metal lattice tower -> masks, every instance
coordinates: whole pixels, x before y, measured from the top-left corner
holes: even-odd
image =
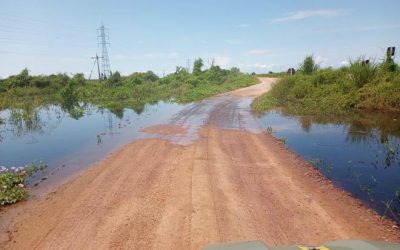
[[[112,75],[110,63],[108,55],[107,45],[108,47],[110,44],[108,41],[109,37],[107,33],[106,29],[102,23],[99,29],[98,30],[98,35],[99,43],[97,44],[101,45],[102,49],[101,62],[101,71],[100,75],[101,79],[106,79],[110,77]]]

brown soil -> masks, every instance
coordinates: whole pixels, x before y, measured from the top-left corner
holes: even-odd
[[[179,126],[171,125],[157,125],[149,127],[148,127],[142,130],[142,132],[148,133],[150,134],[169,135],[182,135],[187,133],[187,129]]]
[[[205,125],[199,131],[199,139],[189,145],[178,145],[161,139],[147,139],[135,141],[115,151],[105,159],[44,197],[35,199],[23,205],[25,207],[9,227],[8,240],[0,243],[1,247],[9,249],[107,249],[111,248],[138,249],[197,249],[210,243],[260,239],[272,246],[285,244],[317,244],[334,239],[360,239],[400,241],[400,231],[392,228],[393,223],[380,217],[325,179],[314,169],[288,150],[284,145],[269,135]],[[247,91],[251,96],[258,87],[232,92],[226,95],[244,96]],[[159,126],[153,133],[162,133],[172,128]]]

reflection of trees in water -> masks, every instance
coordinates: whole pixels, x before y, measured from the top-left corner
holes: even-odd
[[[14,136],[19,137],[28,134],[41,134],[46,133],[55,128],[61,123],[62,115],[58,108],[54,106],[50,106],[46,107],[37,107],[35,108],[29,107],[21,109],[8,109],[4,114],[6,115],[4,124],[0,125],[0,133],[3,140],[6,136],[9,133]]]
[[[382,177],[370,175],[373,173],[367,169],[373,167],[380,170],[391,168],[399,168],[395,170],[400,170],[400,120],[396,120],[396,115],[391,114],[371,113],[357,113],[346,116],[296,116],[281,110],[281,115],[296,118],[304,132],[311,132],[313,124],[322,125],[336,125],[344,127],[346,142],[352,144],[363,144],[371,148],[370,155],[365,158],[370,160],[363,162],[353,162],[349,158],[349,171],[347,176],[349,183],[355,184],[362,193],[366,196],[366,200],[381,211],[382,214],[389,216],[394,219],[400,224],[400,185],[391,187],[389,191],[382,192],[380,182],[386,181]],[[311,163],[320,169],[325,175],[329,177],[329,173],[325,170],[330,166],[322,160]],[[353,166],[361,167],[361,172],[356,171]]]
[[[303,131],[308,132],[310,132],[312,126],[313,120],[312,122],[312,117],[308,116],[300,116],[299,119],[300,124],[303,130]]]
[[[84,116],[84,109],[86,106],[85,104],[81,104],[77,102],[73,101],[63,101],[61,104],[61,106],[62,110],[70,115],[70,117],[76,120],[78,120]]]
[[[41,118],[39,109],[26,108],[28,109],[14,109],[10,110],[9,118],[7,122],[11,129],[14,135],[19,136],[29,133],[37,133],[39,134],[43,132],[43,126],[45,125]]]

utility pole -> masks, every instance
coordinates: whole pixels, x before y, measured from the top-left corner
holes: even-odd
[[[101,45],[102,49],[102,54],[100,58],[102,59],[102,63],[101,68],[102,70],[100,74],[100,78],[102,79],[106,79],[112,75],[110,63],[108,55],[107,45],[108,46],[111,44],[106,40],[110,37],[106,33],[106,29],[102,23],[99,29],[98,30],[98,37],[99,41],[98,44]]]
[[[93,72],[94,67],[97,63],[98,75],[99,80],[101,83],[102,78],[101,74],[102,76],[102,74],[100,70],[99,59],[103,57],[99,57],[96,53],[96,56],[95,57],[91,57],[91,59],[94,59],[94,64],[91,71],[89,76],[89,80],[90,80]]]

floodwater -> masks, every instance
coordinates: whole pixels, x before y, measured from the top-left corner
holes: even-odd
[[[119,112],[115,112],[92,105],[83,105],[83,113],[79,114],[67,112],[60,107],[53,105],[25,110],[8,110],[0,111],[0,164],[8,167],[24,165],[28,163],[41,161],[48,165],[46,172],[32,179],[31,184],[38,183],[45,176],[50,178],[40,184],[39,187],[58,183],[66,176],[76,173],[99,160],[116,148],[133,140],[153,136],[140,132],[143,128],[159,124],[168,124],[184,126],[190,131],[183,137],[166,138],[182,144],[189,143],[197,138],[197,128],[205,124],[222,128],[249,130],[254,132],[271,131],[275,137],[283,139],[290,149],[321,170],[323,174],[340,186],[362,200],[381,213],[398,220],[400,208],[400,120],[393,116],[377,114],[360,114],[338,118],[323,118],[315,116],[293,116],[280,111],[269,112],[260,117],[252,116],[250,109],[251,98],[242,98],[222,96],[195,103],[183,105],[161,101],[156,104],[148,105],[139,114],[131,109],[125,109]]]
[[[311,116],[298,116],[287,114],[281,111],[272,111],[259,118],[260,123],[271,132],[271,128],[274,136],[283,140],[290,149],[319,169],[338,186],[343,188],[369,205],[382,214],[385,214],[400,222],[400,118],[392,115],[376,114],[356,114],[339,118]]]
[[[164,122],[169,117],[183,109],[183,106],[170,102],[160,102],[153,105],[146,105],[143,111],[139,114],[131,109],[125,109],[121,112],[114,113],[107,109],[103,109],[93,105],[84,105],[82,114],[78,118],[73,114],[66,113],[60,106],[51,105],[44,107],[38,107],[28,111],[16,109],[0,111],[0,117],[3,122],[0,126],[0,164],[7,167],[24,165],[30,163],[38,163],[42,162],[48,166],[45,172],[38,175],[31,180],[32,184],[52,175],[59,177],[71,175],[103,158],[114,149],[135,139],[146,136],[141,132],[143,128]],[[63,178],[50,178],[45,182],[53,184]]]

